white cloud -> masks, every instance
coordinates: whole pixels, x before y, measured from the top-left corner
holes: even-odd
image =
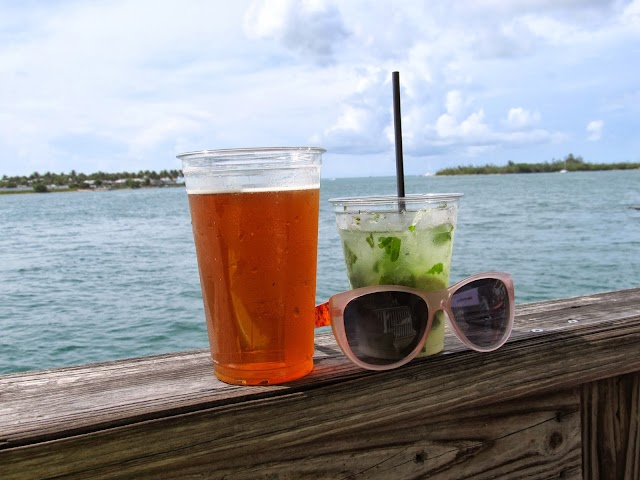
[[[510,109],[506,121],[488,118],[484,108],[476,106],[477,100],[458,90],[444,91],[440,102],[431,95],[424,96],[425,86],[430,84],[429,79],[421,79],[414,76],[410,80],[411,87],[403,92],[403,146],[406,154],[416,156],[432,155],[463,154],[473,156],[480,155],[501,146],[522,147],[527,145],[556,144],[567,140],[564,133],[536,127],[540,120],[540,113],[519,107]],[[350,96],[335,124],[318,139],[332,151],[391,151],[395,142],[390,107],[391,102],[390,87],[381,75],[380,70],[363,72],[363,75],[370,75],[367,82],[358,82],[367,85],[366,89]],[[380,104],[387,104],[387,110],[383,116],[380,111]]]
[[[461,143],[466,145],[475,144],[483,144],[490,138],[490,127],[484,122],[485,118],[484,110],[475,111],[458,123],[455,116],[449,113],[445,113],[439,116],[435,123],[435,139],[436,143],[445,144]]]
[[[206,148],[315,143],[328,148],[325,173],[331,174],[332,157],[377,157],[393,156],[393,132],[390,72],[401,71],[404,151],[410,156],[438,155],[438,164],[457,163],[460,155],[484,155],[491,150],[492,159],[544,160],[560,156],[559,147],[587,157],[594,147],[638,151],[638,141],[629,133],[626,145],[608,143],[597,123],[584,133],[582,118],[598,118],[603,125],[614,117],[622,132],[638,130],[637,81],[630,66],[640,45],[640,1],[558,0],[525,0],[517,3],[492,0],[378,2],[323,0],[237,0],[233,2],[125,0],[91,3],[61,0],[54,2],[0,2],[0,174],[39,169],[90,171],[98,164],[105,170],[175,167],[177,151]]]
[[[333,61],[334,51],[348,35],[343,23],[339,9],[330,3],[319,0],[260,0],[252,3],[244,17],[244,31],[249,38],[260,39],[272,39],[281,43],[287,48],[298,53],[304,57],[309,55],[319,63],[324,64]]]
[[[597,141],[601,140],[602,136],[602,131],[605,123],[601,120],[595,120],[588,123],[586,130],[588,135],[587,138],[588,141]]]
[[[543,129],[530,129],[531,123],[519,124],[519,131],[514,131],[514,125],[510,125],[510,131],[503,131],[488,123],[484,110],[481,109],[472,113],[458,123],[453,116],[447,113],[442,114],[437,120],[432,135],[425,136],[425,144],[449,145],[453,150],[461,148],[467,151],[481,152],[486,149],[480,147],[504,145],[521,145],[543,143],[553,143],[562,141],[565,137],[559,132],[550,132]]]
[[[328,130],[329,132],[336,131],[342,131],[354,133],[362,133],[364,129],[368,115],[367,116],[367,111],[361,108],[347,107],[338,120],[335,126]]]
[[[456,90],[447,93],[445,103],[447,113],[454,117],[457,117],[463,113],[465,107],[461,92]]]
[[[519,129],[528,128],[537,125],[540,121],[540,114],[536,111],[530,111],[520,107],[510,108],[507,117],[506,124],[509,129]]]
[[[505,10],[502,2],[487,2],[481,6],[464,4],[475,10],[474,15],[460,14],[444,21],[448,9],[401,8],[386,17],[387,22],[361,28],[371,17],[358,18],[358,29],[352,31],[344,52],[350,53],[356,43],[361,42],[365,60],[370,61],[371,48],[380,45],[383,39],[389,40],[397,51],[406,50],[407,59],[388,64],[386,48],[379,56],[379,66],[386,73],[398,68],[402,74],[403,96],[403,136],[405,149],[410,154],[420,155],[435,151],[445,154],[463,151],[481,152],[489,145],[495,148],[546,144],[551,145],[567,141],[572,136],[568,130],[564,132],[556,125],[545,128],[539,110],[514,107],[507,110],[506,117],[498,118],[493,98],[477,88],[491,88],[492,97],[500,95],[519,101],[529,98],[529,90],[539,88],[538,78],[527,79],[526,64],[533,55],[535,76],[548,67],[538,52],[549,51],[554,56],[558,45],[581,45],[595,34],[593,27],[608,28],[606,19],[617,13],[614,7],[600,8],[596,2],[564,3],[542,1],[525,3],[519,7],[512,6]],[[352,151],[368,150],[374,139],[385,138],[387,150],[393,147],[392,118],[388,110],[380,117],[380,104],[390,105],[387,83],[381,81],[377,72],[374,81],[367,79],[368,90],[347,94],[331,127],[318,137],[330,148],[334,147],[335,133],[346,132],[344,122],[353,115],[353,103],[360,107],[359,114],[370,119],[357,135],[342,135],[339,145],[342,152],[350,142]],[[351,26],[353,19],[348,9],[341,9],[346,27]],[[588,14],[576,14],[586,20],[583,24],[570,21],[573,13],[587,10]],[[409,38],[395,31],[400,27],[414,36]],[[365,95],[373,102],[367,106],[361,101]],[[502,90],[488,85],[490,81],[502,86]],[[561,87],[572,89],[571,79]],[[572,52],[573,62],[579,62],[579,56]],[[545,26],[554,26],[555,32],[546,31]],[[451,6],[456,13],[460,13],[459,7]],[[495,19],[496,23],[486,22],[487,18]],[[511,64],[499,64],[507,58]],[[497,80],[505,72],[505,81]],[[374,132],[379,127],[385,135]],[[381,149],[385,143],[374,142]],[[593,55],[591,48],[585,55]],[[570,110],[561,115],[571,115]]]
[[[621,23],[633,27],[631,28],[640,29],[640,0],[634,0],[628,4],[622,13],[620,19]]]

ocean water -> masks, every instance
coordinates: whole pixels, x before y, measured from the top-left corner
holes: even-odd
[[[0,196],[0,374],[208,347],[202,302],[186,192],[181,188]],[[640,170],[578,173],[439,177],[406,177],[406,193],[462,192],[454,243],[451,282],[474,273],[491,270],[510,272],[514,276],[517,303],[567,297],[640,286]],[[394,177],[349,179],[322,179],[319,233],[317,302],[325,301],[331,294],[348,288],[340,243],[328,197],[395,193]]]

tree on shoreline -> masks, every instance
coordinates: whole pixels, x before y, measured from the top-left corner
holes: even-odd
[[[585,162],[582,157],[573,155],[571,153],[562,160],[553,159],[552,162],[536,163],[515,163],[510,160],[506,166],[498,166],[490,164],[482,166],[461,166],[439,170],[435,175],[460,175],[483,174],[504,174],[527,173],[542,173],[566,171],[589,171],[612,170],[621,170],[636,169],[640,168],[640,163],[632,163],[628,162],[604,164],[593,164]]]
[[[120,172],[114,173],[98,172],[90,174],[78,173],[73,169],[67,174],[63,173],[57,174],[50,172],[41,174],[37,171],[28,176],[11,176],[3,175],[0,181],[0,188],[15,188],[22,185],[34,187],[39,184],[45,186],[67,186],[72,189],[83,188],[88,188],[87,181],[93,181],[95,185],[103,185],[121,180],[125,180],[123,187],[130,186],[126,184],[141,183],[144,185],[150,185],[152,180],[156,181],[164,179],[174,182],[179,178],[183,177],[181,170],[165,170],[158,172],[146,170],[137,172]]]

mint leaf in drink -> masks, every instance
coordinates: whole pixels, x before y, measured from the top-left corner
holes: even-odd
[[[434,236],[434,243],[437,244],[442,244],[450,241],[451,239],[451,233],[449,232],[441,232],[443,233],[439,233]]]
[[[400,238],[395,237],[394,236],[390,246],[390,250],[386,250],[386,253],[390,254],[391,261],[393,262],[395,261],[399,258],[401,242]]]
[[[399,258],[401,243],[400,238],[396,237],[379,237],[378,243],[378,247],[385,250],[385,254],[389,256],[391,261],[394,262]]]
[[[351,287],[355,289],[355,288],[359,288],[364,287],[369,285],[371,284],[367,283],[366,279],[359,275],[353,272],[350,272],[349,275]]]
[[[357,256],[347,245],[343,243],[344,252],[345,260],[347,265],[347,269],[350,271],[352,267],[355,263],[356,262],[358,257]]]
[[[433,322],[432,323],[431,330],[434,330],[440,327],[440,326],[445,320],[443,311],[439,311],[434,314]]]
[[[374,240],[373,233],[370,233],[368,237],[366,237],[366,240],[368,244],[369,244],[371,248],[374,248]]]
[[[379,249],[380,248],[386,248],[391,242],[393,238],[394,237],[379,237],[378,242]]]
[[[415,232],[416,226],[414,225],[410,225],[408,228],[409,231],[411,232]]]
[[[447,224],[440,225],[434,228],[433,231],[434,232],[433,241],[434,244],[439,245],[451,241],[454,228],[452,224],[447,223]]]
[[[427,273],[428,275],[432,275],[439,274],[443,272],[443,263],[438,263],[434,265],[427,271]]]
[[[380,278],[378,283],[381,285],[400,285],[410,287],[416,287],[416,280],[413,274],[406,270],[396,270],[396,271],[384,273]]]

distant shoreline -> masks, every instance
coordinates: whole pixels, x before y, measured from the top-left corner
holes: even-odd
[[[622,171],[627,170],[631,171],[640,170],[640,163],[638,167],[624,168],[586,169],[582,170],[548,171],[518,172],[479,172],[457,173],[440,173],[449,169],[445,169],[434,174],[422,174],[416,176],[439,176],[443,177],[448,176],[462,176],[485,175],[515,175],[538,174],[565,173],[588,172]]]
[[[634,170],[640,169],[640,163],[634,163],[628,162],[605,164],[587,163],[580,157],[576,157],[570,154],[563,160],[555,160],[551,162],[537,163],[515,163],[510,161],[506,166],[497,166],[489,164],[482,166],[461,166],[440,170],[434,175],[441,176],[464,175],[493,174],[512,174],[535,173],[564,173],[580,171]]]
[[[181,170],[162,170],[158,172],[148,170],[136,172],[120,172],[114,173],[98,172],[87,175],[73,170],[67,174],[47,172],[43,174],[36,172],[28,176],[17,176],[9,177],[4,174],[0,180],[0,194],[47,193],[53,192],[86,191],[99,191],[146,188],[170,187],[184,185],[184,177]]]
[[[52,193],[84,192],[89,193],[112,191],[129,190],[145,189],[168,188],[183,187],[185,184],[171,184],[173,185],[151,186],[129,187],[107,188],[65,188],[49,189],[45,192],[39,192],[31,188],[0,189],[0,195],[14,195],[29,194]]]

